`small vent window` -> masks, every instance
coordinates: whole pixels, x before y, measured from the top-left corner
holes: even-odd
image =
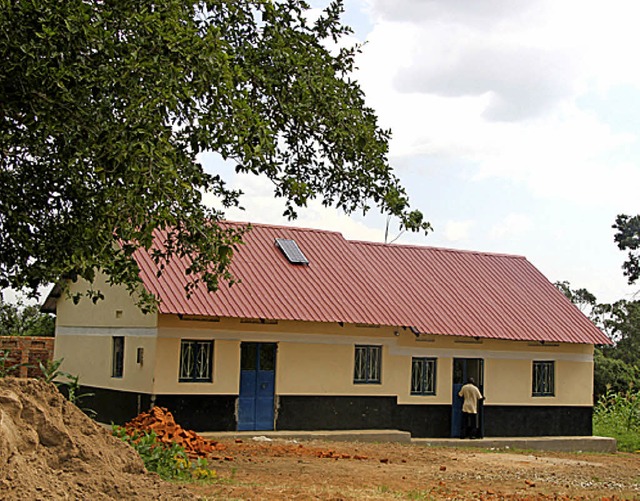
[[[278,247],[292,264],[301,264],[308,265],[309,261],[302,252],[295,241],[291,239],[284,239],[276,238],[275,241],[276,246]]]

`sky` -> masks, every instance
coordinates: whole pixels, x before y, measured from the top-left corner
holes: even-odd
[[[421,210],[435,229],[427,235],[402,233],[397,243],[524,255],[552,281],[568,280],[574,288],[588,288],[602,303],[631,297],[640,287],[628,285],[620,267],[626,255],[615,246],[612,225],[618,213],[640,214],[640,65],[636,64],[640,33],[636,26],[640,7],[637,1],[539,0],[346,0],[343,21],[354,29],[354,35],[342,43],[364,43],[355,75],[366,95],[366,103],[377,112],[382,127],[392,129],[389,161],[408,193],[412,208]],[[268,180],[236,173],[210,154],[202,159],[207,170],[222,172],[231,185],[244,190],[243,211],[227,211],[230,220],[311,227],[339,231],[347,238],[384,242],[385,216],[376,213],[348,215],[313,203],[292,222],[281,216],[285,206],[273,197]],[[312,7],[317,10],[327,5],[325,0],[313,0]]]

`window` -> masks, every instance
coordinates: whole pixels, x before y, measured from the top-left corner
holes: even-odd
[[[413,357],[412,362],[411,389],[411,395],[436,395],[436,358],[424,358]]]
[[[212,382],[212,367],[213,341],[181,340],[179,382]]]
[[[123,376],[124,345],[124,336],[113,336],[112,339],[112,377],[117,378],[122,378]]]
[[[382,346],[356,345],[355,350],[354,377],[354,383],[359,384],[381,383],[381,356]]]
[[[532,391],[532,396],[554,396],[554,361],[533,361],[533,368]]]

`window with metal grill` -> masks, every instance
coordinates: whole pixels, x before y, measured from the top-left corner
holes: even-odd
[[[212,382],[213,347],[213,341],[181,340],[179,379],[180,382]]]
[[[111,376],[115,378],[123,378],[124,345],[124,336],[113,336],[112,339],[112,371]]]
[[[554,377],[555,368],[554,361],[533,361],[532,393],[533,397],[553,396],[555,395],[554,384]]]
[[[381,355],[382,347],[369,345],[355,345],[354,373],[354,383],[359,384],[377,384],[381,383]]]
[[[412,360],[411,387],[411,395],[436,395],[436,358],[418,357],[413,357]]]

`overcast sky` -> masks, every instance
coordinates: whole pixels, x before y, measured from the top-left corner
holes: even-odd
[[[635,0],[624,1],[460,0],[346,0],[345,22],[355,28],[354,41],[366,42],[356,75],[367,96],[367,104],[377,111],[383,127],[393,129],[390,161],[408,191],[413,207],[422,210],[435,229],[429,236],[403,235],[399,242],[524,255],[552,281],[567,280],[575,287],[586,287],[603,302],[627,297],[639,287],[628,287],[620,269],[625,255],[614,246],[612,224],[618,213],[640,213],[640,143],[640,66],[637,62],[639,3]],[[265,180],[237,176],[225,168],[231,182],[245,191],[244,212],[228,212],[229,219],[280,224],[291,224],[341,231],[347,238],[383,241],[385,220],[381,215],[350,216],[316,206],[300,211],[300,218],[292,224],[281,217],[282,205],[275,202]],[[211,170],[221,168],[212,156],[205,161]],[[327,2],[318,0],[311,4],[320,8]]]

